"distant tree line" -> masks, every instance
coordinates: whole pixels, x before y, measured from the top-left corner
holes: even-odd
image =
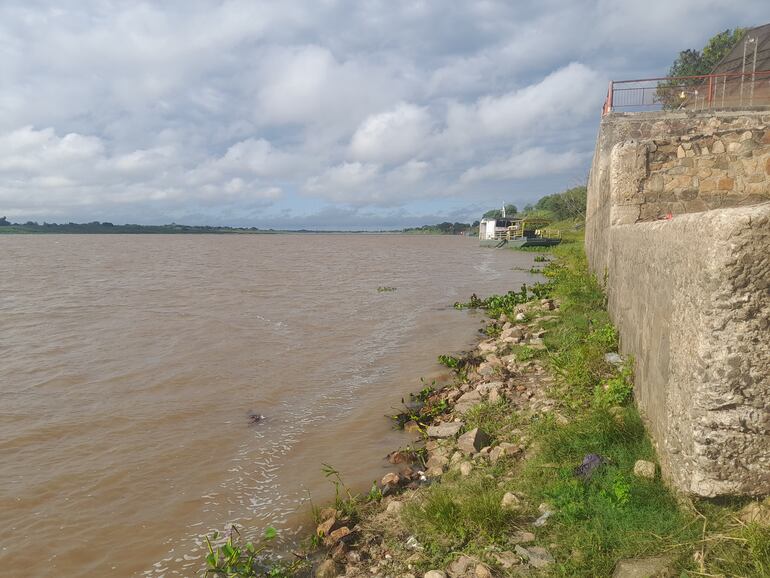
[[[87,223],[76,223],[70,222],[61,224],[44,222],[40,224],[33,221],[28,221],[24,223],[12,223],[4,215],[0,220],[0,233],[63,233],[86,234],[99,233],[103,234],[138,233],[146,234],[203,233],[209,234],[232,233],[267,233],[273,230],[261,230],[255,227],[245,228],[214,226],[201,226],[172,224],[162,225],[142,225],[134,224],[116,225],[110,222],[103,222],[95,221]]]
[[[479,220],[472,223],[448,222],[443,222],[438,224],[428,225],[424,225],[419,227],[405,228],[403,231],[407,233],[440,234],[459,235],[463,234],[464,235],[476,230],[479,224]]]

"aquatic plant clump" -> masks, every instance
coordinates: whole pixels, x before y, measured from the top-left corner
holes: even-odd
[[[515,306],[520,305],[538,299],[544,299],[550,297],[553,290],[553,283],[549,281],[545,283],[537,283],[531,286],[522,285],[520,292],[513,290],[503,295],[493,295],[484,299],[480,298],[475,294],[472,295],[467,303],[457,302],[453,305],[457,309],[485,309],[490,316],[496,318],[503,314],[507,315],[513,313]]]

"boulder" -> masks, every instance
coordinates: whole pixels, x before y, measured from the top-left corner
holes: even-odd
[[[649,479],[654,479],[656,472],[656,466],[653,462],[642,460],[637,460],[634,466],[634,474],[638,477]]]
[[[511,543],[516,544],[527,543],[532,542],[537,538],[532,532],[518,531],[510,535],[509,540]]]
[[[520,446],[507,442],[503,442],[490,451],[490,462],[493,464],[503,457],[511,457],[517,455],[521,450]]]
[[[464,427],[464,423],[460,421],[456,422],[450,422],[444,423],[434,426],[429,426],[426,431],[426,435],[429,437],[438,438],[452,438]]]
[[[492,390],[501,388],[505,385],[500,381],[492,381],[494,382],[482,383],[477,385],[475,389],[482,395],[488,395]]]
[[[324,541],[325,545],[331,546],[342,540],[351,534],[351,530],[347,526],[343,526],[338,529],[331,532]]]
[[[555,562],[555,560],[551,554],[543,547],[532,546],[528,548],[529,556],[528,563],[536,568],[541,569]]]
[[[463,414],[469,410],[472,407],[482,402],[482,396],[477,390],[472,390],[462,395],[457,401],[454,409],[458,413]]]
[[[430,570],[423,575],[423,578],[446,578],[446,574],[442,571],[438,570]]]
[[[521,500],[514,494],[510,492],[506,492],[503,497],[501,501],[501,508],[508,510],[515,510],[519,508],[521,504]]]
[[[318,536],[323,537],[328,536],[331,530],[336,522],[336,519],[333,515],[332,517],[317,525],[316,532]]]
[[[405,423],[403,428],[406,433],[419,433],[420,431],[420,425],[416,422],[412,420]]]
[[[471,463],[467,462],[463,462],[462,464],[461,462],[459,469],[460,473],[463,477],[467,477],[471,473],[473,469],[473,465]]]
[[[653,557],[641,559],[628,559],[619,561],[616,565],[611,578],[663,578],[669,576],[674,576],[671,569],[673,561],[671,557]]]
[[[761,502],[751,502],[742,509],[739,514],[739,518],[746,523],[754,523],[762,527],[770,528],[770,497]]]
[[[475,568],[475,578],[492,578],[492,573],[486,565],[482,564],[477,564]]]
[[[499,553],[492,553],[492,556],[496,561],[503,569],[507,570],[521,563],[520,557],[512,552],[508,551],[504,551]]]
[[[490,436],[478,428],[475,428],[459,436],[457,443],[458,449],[465,454],[472,454],[479,451],[490,443]]]
[[[473,559],[462,554],[447,567],[447,574],[452,578],[461,578],[465,576],[468,571],[475,563]]]
[[[397,486],[400,482],[400,476],[396,473],[391,472],[382,477],[381,484],[384,487],[392,487]]]
[[[447,467],[449,463],[449,459],[445,455],[441,453],[435,453],[431,454],[426,464],[427,469],[438,468],[443,469]]]

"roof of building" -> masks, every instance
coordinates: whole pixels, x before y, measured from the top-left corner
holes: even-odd
[[[726,54],[712,72],[716,73],[739,72],[743,72],[744,44],[746,47],[746,72],[751,72],[754,61],[754,42],[756,42],[756,71],[770,70],[770,23],[753,28],[748,29],[742,41],[736,44],[731,51]]]

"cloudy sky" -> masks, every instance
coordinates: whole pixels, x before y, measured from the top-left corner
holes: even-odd
[[[522,205],[585,180],[608,79],[663,75],[680,49],[699,48],[720,29],[770,22],[766,0],[596,0],[355,1],[321,0],[171,0],[160,2],[101,0],[1,0],[0,7],[0,212],[13,220],[217,224],[266,227],[387,228],[447,220],[470,220],[505,201]]]

